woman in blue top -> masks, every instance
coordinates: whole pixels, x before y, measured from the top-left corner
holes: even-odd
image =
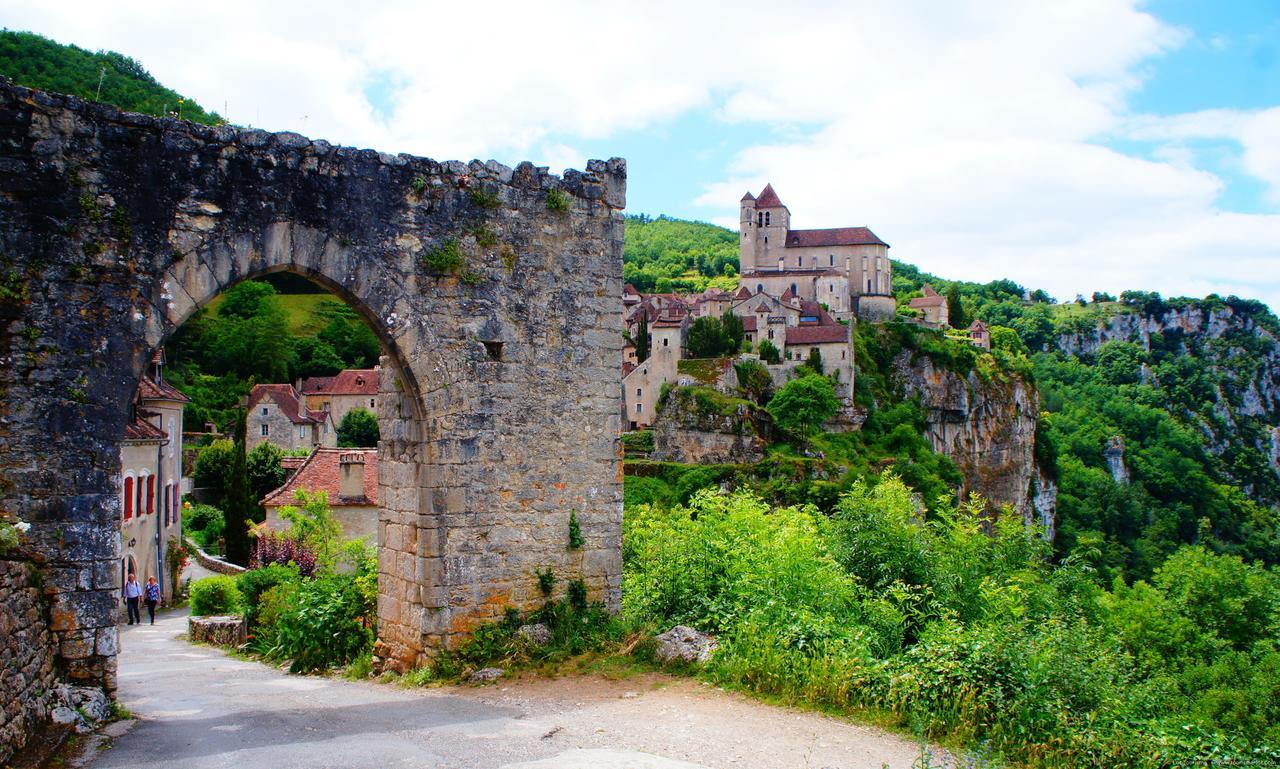
[[[160,598],[160,590],[155,576],[150,576],[145,587],[144,596],[150,619],[150,624],[155,625],[155,613],[156,607]]]

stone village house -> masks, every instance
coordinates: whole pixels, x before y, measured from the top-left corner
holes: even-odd
[[[344,536],[350,538],[364,538],[371,543],[375,542],[379,515],[378,496],[378,458],[377,449],[317,448],[281,487],[269,493],[261,501],[266,510],[266,522],[273,529],[288,528],[280,515],[281,507],[297,506],[296,491],[303,490],[311,493],[325,492],[335,519],[340,525]]]
[[[303,379],[297,389],[301,395],[307,409],[312,412],[327,412],[334,427],[340,426],[344,417],[354,408],[362,408],[376,414],[380,369],[375,367],[370,369],[348,369],[330,377],[312,377]]]
[[[155,575],[163,592],[167,592],[165,554],[170,537],[181,537],[181,499],[184,488],[181,442],[184,408],[189,399],[163,380],[164,352],[159,349],[151,361],[151,369],[139,382],[121,446],[121,471],[120,492],[122,500],[120,526],[121,547],[120,580],[122,586],[128,574],[133,572],[140,583]]]
[[[336,427],[328,411],[308,409],[304,398],[292,384],[260,384],[253,386],[247,400],[246,448],[251,451],[261,442],[271,442],[285,450],[311,449],[321,446],[337,446]]]
[[[310,449],[337,446],[337,429],[346,415],[355,408],[362,408],[376,414],[380,369],[376,367],[371,369],[348,369],[329,377],[312,377],[301,380],[298,384],[261,384],[253,387],[248,398],[247,434],[246,445],[250,451],[259,443],[268,441],[286,450]]]
[[[782,298],[763,293],[752,293],[745,285],[730,299],[717,295],[710,299],[705,294],[683,299],[669,295],[642,295],[627,287],[638,299],[626,317],[627,329],[633,338],[638,332],[641,317],[647,318],[650,337],[650,355],[644,362],[637,362],[634,345],[624,347],[623,380],[626,422],[632,430],[652,425],[663,383],[692,384],[693,378],[680,375],[679,362],[686,357],[687,330],[698,317],[719,316],[715,311],[720,305],[742,318],[746,341],[757,348],[761,340],[770,340],[779,350],[783,359],[780,364],[768,366],[778,387],[815,351],[821,355],[826,373],[834,375],[838,396],[851,408],[854,370],[851,327],[837,320],[818,303],[799,299],[788,290]]]

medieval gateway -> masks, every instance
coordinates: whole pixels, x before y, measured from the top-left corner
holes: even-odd
[[[0,643],[9,660],[5,690],[19,700],[5,705],[0,731],[22,730],[59,679],[114,689],[118,647],[117,593],[121,569],[121,446],[135,392],[157,349],[196,310],[236,282],[274,271],[295,271],[329,288],[361,314],[385,346],[377,398],[381,433],[377,538],[380,554],[377,654],[391,667],[410,667],[510,607],[527,608],[540,596],[534,571],[549,567],[565,580],[584,579],[592,599],[619,606],[622,487],[619,461],[622,252],[625,163],[615,159],[556,177],[535,166],[448,162],[337,147],[295,134],[194,125],[0,83],[0,509],[31,523],[24,552],[0,557],[0,585],[19,619]],[[576,512],[584,547],[567,548],[568,522]]]

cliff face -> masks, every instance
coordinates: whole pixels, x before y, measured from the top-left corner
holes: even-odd
[[[728,397],[705,388],[693,387],[674,387],[670,392],[653,426],[654,448],[652,456],[655,460],[697,464],[720,463],[744,464],[757,462],[764,458],[767,443],[758,433],[769,434],[771,424],[766,413],[741,400]]]
[[[1026,520],[1041,523],[1052,535],[1057,491],[1055,484],[1038,467],[1035,457],[1035,438],[1040,399],[1035,389],[1016,374],[1007,374],[1003,380],[984,381],[975,370],[965,376],[936,366],[927,356],[914,357],[904,350],[893,362],[892,377],[907,398],[918,397],[927,414],[927,436],[935,451],[949,456],[965,476],[965,493],[977,492],[998,506],[1008,505]]]
[[[1235,448],[1245,447],[1260,454],[1280,481],[1280,346],[1275,329],[1259,324],[1252,315],[1237,311],[1228,305],[1206,306],[1202,303],[1150,312],[1136,312],[1117,315],[1089,330],[1059,336],[1054,343],[1058,352],[1089,358],[1108,342],[1128,342],[1138,344],[1148,353],[1156,351],[1193,358],[1208,369],[1211,386],[1204,403],[1184,404],[1185,415],[1206,435],[1209,451],[1220,458]],[[1274,491],[1240,478],[1241,485],[1248,494],[1262,501],[1275,502]],[[1180,383],[1160,380],[1145,363],[1139,373],[1141,381],[1173,388]],[[1224,463],[1223,471],[1231,476],[1230,463]]]

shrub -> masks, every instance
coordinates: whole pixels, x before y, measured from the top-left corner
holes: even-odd
[[[462,267],[465,261],[456,240],[450,239],[438,246],[425,252],[421,258],[425,266],[430,272],[440,274],[453,274]]]
[[[222,510],[211,505],[201,504],[193,504],[185,513],[184,522],[184,528],[202,548],[207,549],[214,548],[223,535],[225,527],[225,518]]]
[[[318,561],[315,551],[296,538],[277,531],[266,530],[258,533],[250,561],[250,568],[257,569],[274,564],[295,565],[302,577],[310,577],[314,575]]]
[[[781,363],[781,354],[777,347],[769,339],[762,339],[759,345],[759,357],[767,364],[777,365]]]
[[[275,622],[275,638],[274,657],[292,660],[290,672],[310,672],[345,665],[365,653],[372,646],[371,611],[362,598],[361,591],[353,574],[328,574],[298,584],[293,602],[282,611]]]
[[[236,579],[237,587],[241,595],[244,614],[251,629],[257,623],[262,597],[265,593],[281,583],[300,580],[300,576],[296,565],[288,565],[273,563],[262,568],[251,569],[239,575]]]
[[[570,201],[563,191],[557,188],[548,190],[546,198],[546,206],[548,211],[559,213],[563,213],[568,211],[570,207]]]
[[[242,597],[237,587],[236,579],[229,576],[219,575],[198,580],[190,586],[190,609],[193,616],[229,614],[237,613],[242,608]]]
[[[350,410],[343,418],[337,429],[338,447],[377,447],[380,437],[380,431],[376,415],[367,409],[358,407]]]
[[[767,410],[780,427],[804,437],[811,435],[820,428],[823,422],[835,415],[840,406],[833,384],[828,378],[813,373],[787,382],[769,402]]]

